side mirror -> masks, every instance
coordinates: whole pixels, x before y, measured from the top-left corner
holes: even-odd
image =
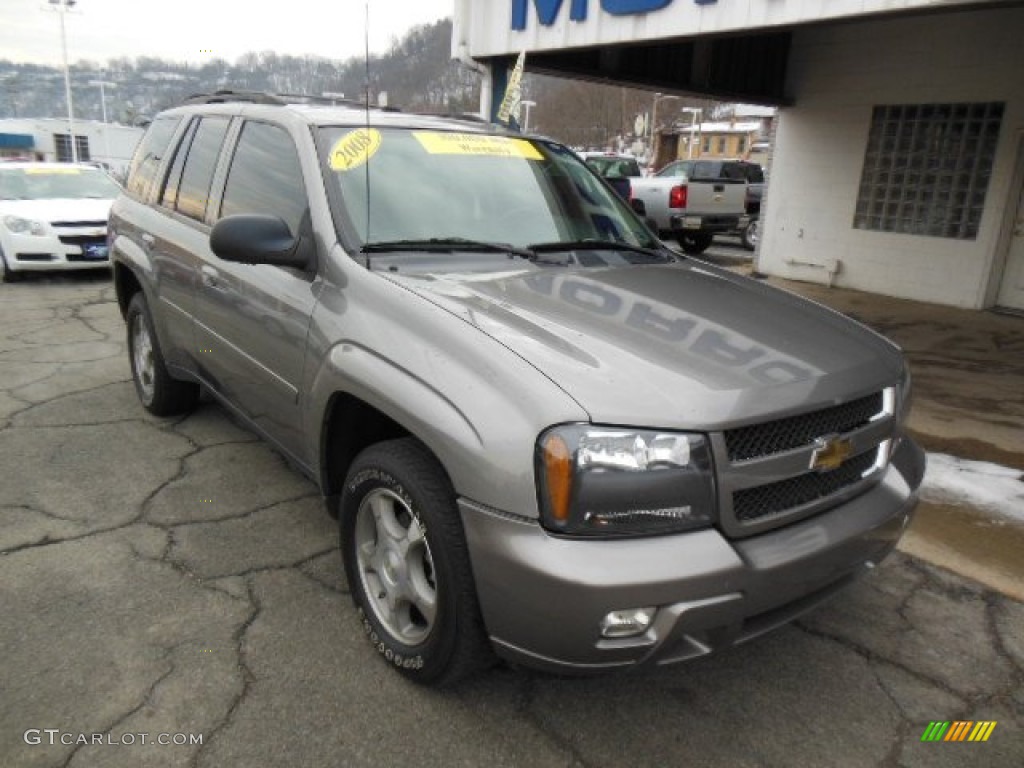
[[[214,254],[225,261],[257,265],[267,265],[300,269],[307,269],[310,263],[309,252],[306,239],[293,236],[285,222],[278,216],[255,214],[237,214],[220,219],[214,226],[210,234],[210,246]]]

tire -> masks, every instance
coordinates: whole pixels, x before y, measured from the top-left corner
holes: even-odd
[[[403,675],[418,684],[436,686],[450,685],[492,664],[493,656],[480,614],[466,542],[450,481],[433,455],[415,439],[406,438],[374,444],[360,453],[350,467],[341,498],[340,531],[341,551],[350,591],[365,633],[374,649]]]
[[[699,232],[689,233],[683,232],[679,232],[676,236],[678,242],[684,252],[689,255],[698,255],[704,252],[711,244],[713,237],[713,233]]]
[[[744,248],[751,251],[755,250],[759,237],[759,217],[752,218],[747,227],[742,230],[741,235],[742,244]]]
[[[132,297],[126,314],[127,342],[133,380],[137,394],[144,407],[152,414],[162,417],[180,414],[193,410],[199,398],[199,388],[197,384],[173,379],[167,371],[144,296],[141,290]]]
[[[2,251],[0,251],[0,264],[3,268],[2,279],[2,283],[13,283],[18,281],[23,276],[19,273],[11,270]]]

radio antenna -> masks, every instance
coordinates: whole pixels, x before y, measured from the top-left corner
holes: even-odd
[[[369,0],[365,1],[364,40],[364,64],[365,68],[364,91],[364,101],[365,127],[368,139],[370,132],[370,55],[369,30]],[[368,156],[364,164],[365,172],[366,202],[366,243],[371,243],[371,193],[370,170],[370,159]],[[366,268],[370,269],[370,254],[366,252]]]

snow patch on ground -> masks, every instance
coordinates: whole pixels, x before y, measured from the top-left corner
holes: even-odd
[[[922,499],[929,502],[972,507],[986,513],[1024,523],[1024,473],[1018,470],[984,462],[968,460],[937,453],[929,453],[927,467],[922,488]]]

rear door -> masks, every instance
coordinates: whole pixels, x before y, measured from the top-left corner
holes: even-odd
[[[313,271],[225,262],[204,249],[199,270],[199,284],[196,295],[196,339],[204,378],[268,436],[301,461],[300,385],[310,317],[315,304]],[[277,215],[286,222],[294,238],[309,229],[309,205],[296,143],[284,126],[248,119],[240,128],[214,218],[244,213]]]
[[[162,214],[159,227],[152,227],[149,235],[150,251],[155,270],[161,311],[173,340],[173,348],[168,355],[169,362],[193,371],[197,369],[193,319],[201,253],[209,251],[208,239],[210,227],[205,220],[207,204],[214,174],[230,124],[229,116],[193,116],[174,151],[170,166],[155,196],[156,210]]]

